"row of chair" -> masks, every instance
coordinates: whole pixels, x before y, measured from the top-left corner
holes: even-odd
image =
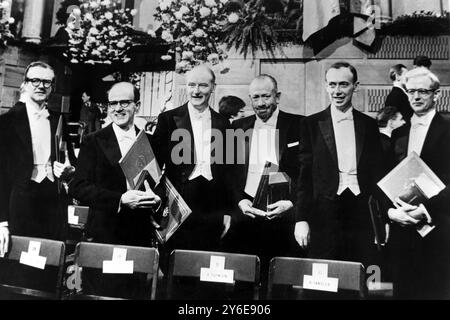
[[[159,267],[159,254],[157,248],[149,248],[82,242],[77,244],[74,258],[75,274],[82,282],[82,291],[63,295],[63,278],[65,267],[65,246],[63,242],[26,237],[12,236],[10,250],[4,258],[0,258],[0,298],[13,299],[24,296],[47,299],[115,299],[119,298],[140,299],[257,299],[263,298],[274,299],[340,298],[346,297],[365,298],[367,291],[363,264],[352,262],[276,257],[271,260],[266,288],[260,288],[260,261],[257,256],[231,253],[179,250],[175,250],[171,253],[168,273],[168,277],[162,277]],[[308,290],[304,287],[305,279],[313,279],[312,283],[319,286],[335,284],[335,290],[324,291]],[[143,286],[143,290],[135,290],[139,284]],[[262,297],[260,291],[265,293]]]

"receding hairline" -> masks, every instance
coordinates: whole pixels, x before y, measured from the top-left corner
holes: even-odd
[[[249,85],[249,90],[255,83],[262,82],[267,82],[271,83],[272,87],[272,90],[276,93],[278,93],[278,85],[276,80],[273,76],[266,74],[262,74],[260,75],[259,75],[252,80]]]
[[[211,81],[214,85],[216,78],[216,77],[214,73],[208,66],[204,65],[198,65],[200,66],[196,66],[192,69],[186,72],[185,78],[187,79],[189,76],[195,72],[204,71],[210,74],[211,78]]]
[[[128,82],[120,82],[113,84],[109,90],[107,91],[108,97],[109,99],[109,96],[113,90],[116,90],[122,88],[126,88],[130,90],[133,96],[133,100],[136,101],[137,101],[136,93],[135,89],[136,90],[135,86],[132,83]]]

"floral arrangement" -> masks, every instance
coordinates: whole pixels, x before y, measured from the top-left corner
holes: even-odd
[[[380,33],[386,35],[408,35],[412,36],[417,35],[427,36],[446,35],[450,35],[450,12],[446,11],[442,15],[433,12],[417,11],[409,15],[404,15],[400,16],[393,21],[382,26]]]
[[[68,19],[66,30],[69,36],[68,50],[64,55],[69,59],[71,63],[102,64],[110,64],[114,62],[120,62],[127,63],[131,59],[126,55],[132,45],[132,36],[133,32],[132,17],[137,13],[137,9],[121,8],[121,0],[84,0],[80,7],[73,10]]]
[[[168,53],[175,54],[176,58],[176,72],[182,73],[190,70],[194,66],[201,63],[207,62],[213,65],[217,65],[227,58],[226,53],[219,47],[222,32],[225,25],[229,23],[236,23],[240,17],[235,13],[227,14],[226,10],[224,10],[228,0],[159,0],[159,5],[155,14],[155,18],[162,23],[160,28],[161,34],[161,38],[169,44],[173,44],[174,48]],[[172,55],[165,55],[160,58],[166,60],[172,59]],[[153,31],[149,31],[154,35]]]
[[[9,18],[5,17],[4,16],[5,11],[10,5],[11,4],[7,1],[2,1],[4,2],[0,2],[0,47],[6,47],[7,43],[7,40],[13,38],[13,36],[11,32],[10,31],[9,26],[15,22],[14,18],[10,17]]]

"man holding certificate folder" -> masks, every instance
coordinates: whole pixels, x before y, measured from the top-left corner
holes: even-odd
[[[154,234],[150,215],[153,214],[151,208],[157,208],[161,200],[150,188],[145,182],[145,191],[133,190],[127,181],[119,162],[136,140],[138,130],[134,123],[134,117],[139,107],[139,92],[131,83],[121,82],[113,85],[108,94],[108,112],[112,123],[106,127],[86,137],[79,154],[77,171],[69,189],[70,194],[81,203],[90,207],[90,214],[87,226],[88,235],[95,242],[141,246],[152,246]]]
[[[406,73],[406,90],[414,113],[411,119],[411,123],[394,131],[392,137],[396,162],[400,162],[412,152],[416,152],[420,157],[446,186],[446,187],[435,196],[417,205],[411,205],[400,200],[396,201],[396,207],[388,210],[389,217],[393,222],[391,239],[393,251],[394,275],[394,297],[401,299],[450,299],[450,190],[448,186],[450,182],[450,122],[436,112],[436,103],[438,99],[440,83],[438,78],[426,68],[416,68]],[[417,224],[433,224],[435,228],[426,233],[418,233]]]

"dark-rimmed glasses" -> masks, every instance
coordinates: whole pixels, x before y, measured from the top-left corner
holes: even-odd
[[[41,84],[42,83],[45,89],[46,88],[47,89],[51,87],[53,83],[53,80],[44,79],[34,78],[25,78],[26,83],[27,82],[29,82],[33,85],[32,86],[36,88],[40,86]]]
[[[120,105],[121,108],[126,108],[134,101],[132,100],[121,100],[119,101],[110,101],[108,102],[108,106],[111,110],[112,109],[116,108],[117,105]]]

